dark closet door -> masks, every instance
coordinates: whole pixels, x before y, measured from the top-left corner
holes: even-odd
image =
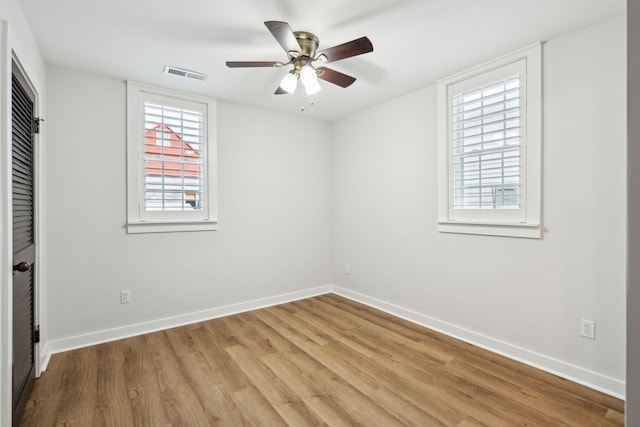
[[[13,373],[13,426],[18,424],[35,378],[34,327],[34,279],[35,275],[34,202],[34,152],[33,148],[34,134],[34,99],[14,72],[12,79],[12,182],[13,204]]]

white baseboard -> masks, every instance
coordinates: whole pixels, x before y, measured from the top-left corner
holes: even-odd
[[[244,302],[166,318],[105,330],[49,341],[43,348],[41,355],[41,362],[45,368],[52,354],[117,340],[203,321],[267,307],[329,293],[333,289],[330,285],[300,291]]]
[[[52,354],[50,350],[50,346],[48,342],[41,347],[38,353],[39,366],[37,367],[36,376],[39,377],[46,369],[50,360]]]
[[[41,372],[45,370],[52,354],[126,338],[253,310],[329,293],[333,293],[381,310],[385,312],[512,359],[624,400],[625,390],[625,382],[504,342],[496,339],[375,298],[334,285],[328,285],[296,292],[234,304],[157,320],[50,341],[44,345],[40,353]]]
[[[625,395],[625,382],[543,355],[446,322],[431,317],[351,290],[334,285],[331,289],[333,293],[381,310],[385,312],[444,334],[509,358],[594,389],[623,400]]]

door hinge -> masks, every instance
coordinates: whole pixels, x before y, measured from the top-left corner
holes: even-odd
[[[33,133],[35,134],[39,134],[40,132],[40,122],[44,121],[44,119],[36,117],[35,116],[32,120],[33,128]]]
[[[40,329],[39,324],[34,331],[34,343],[39,343],[40,341]]]

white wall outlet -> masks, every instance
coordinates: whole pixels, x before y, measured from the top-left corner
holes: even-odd
[[[583,319],[581,319],[580,328],[580,335],[587,338],[594,339],[595,341],[595,321]]]
[[[129,290],[122,290],[121,293],[121,304],[126,304],[131,302],[131,291]]]
[[[346,264],[345,267],[345,275],[350,275],[351,273],[351,266],[348,264]]]

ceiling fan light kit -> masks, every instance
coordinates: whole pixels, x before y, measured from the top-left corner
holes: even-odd
[[[279,61],[229,61],[225,63],[229,68],[264,67],[283,67],[290,64],[294,67],[285,75],[274,94],[290,94],[295,92],[299,79],[302,83],[308,96],[318,93],[321,89],[318,78],[341,87],[346,88],[355,82],[356,78],[323,66],[315,68],[313,64],[333,62],[373,51],[372,43],[366,36],[322,51],[317,53],[319,38],[310,32],[300,31],[293,32],[287,22],[273,21],[266,21],[265,25],[288,55],[288,62],[284,63]]]

